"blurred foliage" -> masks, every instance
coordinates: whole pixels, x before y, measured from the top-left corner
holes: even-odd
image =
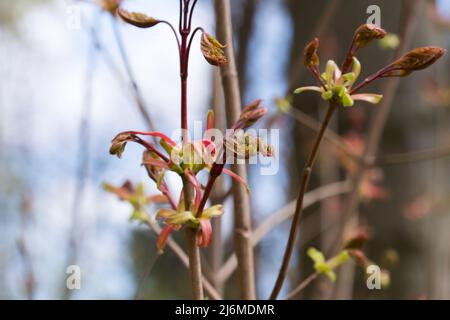
[[[31,9],[39,5],[49,2],[53,0],[13,0],[15,1],[7,0],[0,0],[0,27],[9,31],[15,31],[17,26],[17,22],[22,18],[26,11]]]

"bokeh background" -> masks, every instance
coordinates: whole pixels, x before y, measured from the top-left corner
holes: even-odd
[[[190,290],[187,271],[170,251],[158,258],[155,248],[156,236],[145,227],[128,222],[131,207],[102,190],[103,181],[119,185],[126,180],[145,183],[147,192],[155,191],[140,163],[141,149],[131,145],[121,161],[107,154],[111,140],[119,131],[147,128],[137,107],[117,45],[111,16],[94,4],[65,0],[0,0],[0,299],[129,299],[190,298]],[[368,184],[359,212],[361,223],[369,228],[371,237],[366,252],[371,259],[389,269],[391,277],[389,287],[379,291],[368,291],[363,270],[351,265],[338,275],[339,281],[333,286],[324,278],[304,291],[303,298],[419,299],[450,299],[450,163],[448,151],[450,143],[450,103],[449,62],[446,56],[437,66],[407,79],[398,87],[380,147],[380,155],[387,155],[437,149],[441,151],[434,156],[381,165]],[[313,79],[302,70],[298,72],[303,47],[317,32],[321,34],[323,60],[344,56],[355,28],[368,20],[367,6],[377,4],[381,9],[381,27],[401,36],[411,0],[323,0],[309,1],[287,0],[231,0],[238,67],[243,100],[247,102],[261,97],[270,111],[267,124],[280,130],[280,170],[275,176],[263,176],[253,167],[249,169],[253,223],[257,225],[296,196],[300,172],[315,133],[297,121],[298,112],[281,113],[276,102],[292,87],[311,84]],[[168,29],[163,27],[142,31],[119,22],[118,28],[149,113],[158,130],[171,133],[179,124],[179,78],[176,46]],[[284,292],[311,272],[311,262],[304,254],[309,246],[326,247],[346,200],[344,195],[309,208],[301,230],[300,241]],[[425,1],[413,17],[414,29],[408,48],[432,44],[448,48],[450,44],[450,0]],[[263,298],[268,296],[276,276],[287,237],[289,224],[283,223],[272,231],[256,249],[258,295]],[[218,97],[214,93],[215,73],[198,51],[193,50],[191,59],[189,112],[191,121],[204,119],[206,111]],[[355,149],[362,145],[375,106],[361,104],[353,108],[340,111],[332,126]],[[346,178],[345,161],[330,144],[324,144],[311,188]],[[124,6],[178,23],[178,1],[128,0]],[[391,61],[395,51],[373,44],[360,55],[365,76]],[[324,106],[316,96],[306,95],[292,100],[292,107],[315,118],[323,116]],[[214,34],[215,24],[213,0],[200,0],[194,22]],[[222,226],[225,258],[232,252],[232,202],[228,200]],[[82,289],[68,292],[65,287],[68,264],[78,264],[82,271]],[[228,298],[237,297],[236,279],[233,275],[224,289]],[[383,86],[377,83],[370,87],[370,92],[383,92]],[[180,188],[175,178],[170,177],[171,187]]]

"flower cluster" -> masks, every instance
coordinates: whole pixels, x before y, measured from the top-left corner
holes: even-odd
[[[304,50],[304,63],[307,68],[314,76],[318,82],[318,86],[308,86],[299,88],[295,90],[296,95],[308,91],[314,91],[319,92],[324,100],[346,107],[350,107],[354,105],[355,101],[365,101],[373,104],[377,104],[383,99],[382,95],[369,93],[358,93],[360,89],[377,79],[388,77],[404,77],[415,71],[421,70],[426,68],[433,64],[441,57],[445,54],[446,50],[438,47],[424,47],[413,50],[374,74],[355,86],[356,83],[361,73],[361,65],[359,61],[356,57],[356,54],[360,48],[367,47],[373,40],[382,39],[387,35],[386,31],[375,25],[371,24],[367,24],[360,26],[356,31],[349,52],[345,61],[341,69],[332,59],[327,62],[324,73],[320,74],[319,68],[320,64],[320,59],[318,55],[319,40],[315,39],[308,44]]]
[[[267,113],[266,109],[261,106],[261,101],[257,100],[244,108],[239,118],[225,137],[220,141],[213,141],[210,131],[214,129],[214,115],[212,111],[207,112],[206,129],[203,139],[179,144],[161,132],[146,132],[130,131],[119,133],[111,142],[110,153],[120,158],[129,142],[141,144],[145,149],[142,163],[145,167],[150,178],[156,183],[157,187],[171,207],[159,209],[156,214],[156,218],[162,220],[166,225],[159,237],[157,244],[158,250],[162,251],[168,237],[172,231],[176,231],[185,226],[198,229],[197,240],[197,246],[206,247],[211,243],[212,229],[210,220],[223,214],[223,206],[215,206],[205,209],[205,205],[209,196],[210,189],[216,177],[223,173],[229,176],[248,187],[246,182],[240,177],[228,169],[224,168],[227,154],[247,159],[258,154],[273,156],[273,148],[258,137],[252,136],[244,131]],[[186,179],[194,190],[194,198],[189,210],[185,210],[185,203],[182,191],[177,203],[172,197],[164,179],[165,175],[169,171],[173,172]],[[202,193],[202,186],[196,175],[203,170],[210,171],[210,180]],[[126,200],[124,188],[118,190],[108,186],[107,188]],[[153,142],[144,140],[141,136],[150,136],[159,141],[159,147]],[[139,201],[140,207],[134,211],[142,213],[143,201]],[[139,216],[135,212],[132,216]]]

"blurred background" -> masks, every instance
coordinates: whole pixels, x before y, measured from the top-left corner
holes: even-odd
[[[117,40],[121,40],[150,117],[158,130],[170,133],[179,126],[179,76],[176,46],[168,29],[163,26],[144,31],[122,23],[93,3],[64,0],[0,0],[0,299],[173,299],[190,297],[189,273],[169,249],[159,258],[155,248],[156,236],[148,228],[129,222],[131,207],[102,189],[104,181],[119,185],[128,179],[135,183],[144,182],[147,193],[156,191],[140,164],[141,148],[130,145],[121,161],[109,155],[110,140],[119,132],[132,129],[146,130],[146,122],[135,98]],[[350,263],[338,273],[338,281],[334,285],[325,278],[315,282],[301,296],[306,299],[450,299],[450,103],[449,62],[447,56],[434,67],[401,81],[400,85],[375,82],[368,91],[392,96],[391,109],[379,147],[377,166],[369,170],[359,193],[358,222],[369,230],[370,238],[366,250],[368,257],[390,273],[390,284],[382,290],[367,290],[364,270]],[[326,108],[317,96],[308,94],[284,100],[292,88],[313,84],[313,78],[302,69],[302,49],[315,35],[320,37],[322,63],[331,58],[342,61],[356,27],[367,22],[369,5],[378,5],[381,10],[381,26],[399,37],[404,52],[419,46],[432,45],[448,48],[450,44],[450,1],[367,0],[231,0],[238,70],[243,101],[248,102],[260,97],[271,112],[263,126],[280,129],[279,173],[263,177],[255,167],[249,168],[253,225],[257,226],[296,197],[300,173],[316,132],[305,125],[305,119],[322,117]],[[345,208],[348,195],[342,194],[307,208],[301,228],[300,239],[284,293],[312,272],[312,263],[305,253],[310,245],[327,251]],[[203,120],[207,109],[214,104],[222,105],[215,72],[197,50],[192,50],[190,71],[190,121]],[[273,229],[255,249],[258,295],[263,299],[269,295],[279,268],[290,225],[285,222]],[[385,105],[374,106],[362,104],[339,111],[331,126],[357,155],[362,149],[374,114]],[[351,161],[331,144],[324,143],[310,189],[347,179],[353,172]],[[398,47],[393,36],[390,43],[372,44],[359,54],[365,77],[393,60]],[[178,1],[126,0],[123,6],[177,23]],[[215,34],[214,1],[200,0],[193,23]],[[232,253],[232,201],[226,200],[226,213],[222,219],[223,261]],[[81,290],[66,290],[66,267],[72,264],[80,266],[82,274]],[[234,273],[223,288],[226,298],[238,298]],[[169,178],[173,188],[180,188],[174,176]],[[173,238],[182,244],[182,234]],[[205,267],[207,275],[216,272]]]

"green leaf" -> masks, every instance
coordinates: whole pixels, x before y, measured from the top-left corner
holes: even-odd
[[[314,248],[309,248],[307,252],[308,256],[316,263],[324,263],[325,261],[325,259],[323,253]]]
[[[351,96],[354,101],[364,101],[373,104],[379,104],[381,101],[383,97],[383,95],[375,94],[356,94]]]
[[[145,223],[149,218],[146,213],[146,212],[142,210],[134,209],[131,216],[129,220],[132,221],[136,221],[140,223]]]
[[[329,90],[325,92],[322,95],[322,97],[323,99],[328,101],[332,99],[333,97],[333,91]]]
[[[212,218],[221,216],[224,212],[223,206],[221,205],[215,205],[203,211],[202,216],[201,214],[201,219],[210,219]]]
[[[321,92],[323,91],[322,88],[321,88],[317,86],[305,86],[307,87],[303,87],[297,88],[294,92],[294,94],[300,94],[306,91],[310,91]]]
[[[170,224],[179,225],[183,225],[189,222],[194,222],[197,220],[196,219],[192,212],[188,211],[181,211],[183,212],[178,212],[171,215],[167,218],[167,222]]]
[[[342,98],[342,103],[344,107],[352,107],[354,104],[354,102],[352,98],[349,94],[345,94]]]

